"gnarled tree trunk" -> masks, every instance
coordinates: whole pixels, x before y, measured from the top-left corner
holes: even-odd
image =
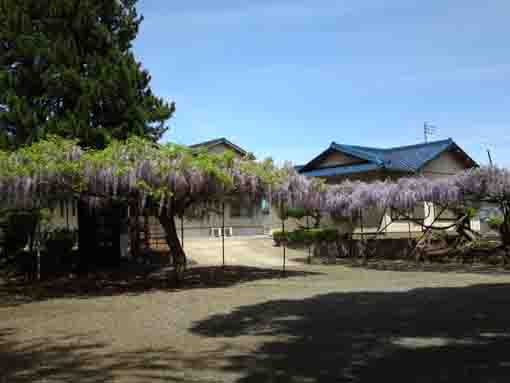
[[[177,233],[177,228],[175,222],[175,215],[172,209],[168,210],[164,209],[158,218],[166,234],[166,240],[170,250],[170,254],[172,258],[174,269],[176,282],[179,283],[183,278],[184,272],[186,268],[186,256]]]
[[[130,204],[130,213],[129,228],[131,248],[131,258],[137,260],[139,259],[141,253],[140,236],[140,210],[138,202]]]

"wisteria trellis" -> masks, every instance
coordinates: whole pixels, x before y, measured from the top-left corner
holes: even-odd
[[[499,204],[506,218],[505,223],[510,232],[510,170],[494,167],[484,167],[463,172],[446,178],[432,179],[421,177],[402,178],[396,181],[360,182],[347,182],[337,185],[328,185],[318,179],[308,178],[299,174],[290,166],[276,167],[270,161],[260,162],[235,159],[231,154],[213,155],[202,152],[197,153],[185,148],[174,145],[158,145],[138,139],[132,139],[123,143],[115,142],[103,151],[82,150],[72,141],[53,137],[12,153],[0,152],[0,209],[24,209],[43,206],[53,199],[70,194],[79,194],[99,198],[123,198],[137,201],[142,207],[149,201],[156,201],[161,210],[172,202],[176,213],[182,213],[185,209],[192,210],[211,202],[234,196],[255,201],[266,199],[279,206],[295,207],[318,211],[339,217],[352,215],[364,208],[395,209],[408,210],[423,202],[432,202],[448,207],[473,201],[488,200]]]

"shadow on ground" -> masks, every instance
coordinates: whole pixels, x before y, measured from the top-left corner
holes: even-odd
[[[283,276],[281,270],[275,269],[239,266],[196,266],[190,267],[186,270],[183,281],[176,285],[172,268],[166,267],[136,267],[125,268],[92,273],[85,277],[66,277],[35,283],[26,283],[16,280],[0,285],[0,307],[7,307],[31,302],[57,298],[88,298],[126,294],[134,295],[154,291],[179,291],[197,288],[227,287],[237,284],[266,279],[272,279],[286,277],[295,277],[311,275],[315,275],[319,273],[312,272],[289,270]]]
[[[228,314],[212,316],[195,324],[191,331],[209,344],[216,338],[217,349],[203,353],[192,350],[156,349],[142,349],[131,352],[107,352],[104,343],[90,343],[93,336],[69,336],[59,339],[41,339],[29,344],[14,343],[12,330],[0,330],[0,382],[79,382],[92,383],[109,381],[144,382],[235,382],[239,383],[352,382],[488,382],[509,382],[510,371],[510,284],[482,285],[459,288],[430,288],[399,292],[365,292],[325,294],[299,300],[275,300],[253,305],[243,306]],[[239,351],[234,345],[257,342],[255,350]]]
[[[193,371],[202,369],[210,366],[211,360],[218,360],[223,353],[222,349],[207,353],[203,353],[192,358],[174,350],[172,347],[156,349],[151,348],[138,350],[134,352],[107,352],[107,345],[102,343],[94,343],[90,341],[90,334],[84,335],[63,336],[58,338],[44,338],[28,343],[21,344],[9,339],[14,335],[15,331],[11,329],[0,330],[0,383],[25,383],[38,382],[51,383],[74,382],[87,383],[120,382],[204,382],[193,377]]]
[[[238,383],[283,382],[374,382],[387,381],[407,383],[412,382],[509,382],[510,375],[510,284],[498,285],[482,285],[460,288],[435,288],[419,289],[406,292],[370,292],[325,294],[302,300],[278,300],[250,306],[241,307],[229,314],[213,316],[196,324],[192,331],[205,337],[263,337],[264,342],[253,354],[231,357],[226,370],[243,372]],[[268,336],[274,338],[266,342]]]

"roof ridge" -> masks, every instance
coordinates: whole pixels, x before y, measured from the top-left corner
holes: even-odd
[[[211,144],[216,143],[228,141],[225,137],[221,137],[213,139],[212,139],[205,141],[196,143],[196,144],[189,145],[189,147],[202,146]]]
[[[362,146],[356,145],[344,144],[340,144],[335,142],[331,143],[336,146],[354,148],[352,149],[363,150],[384,150],[380,148]]]
[[[229,146],[233,148],[239,152],[244,155],[248,155],[250,153],[246,151],[246,150],[224,137],[219,137],[221,138],[218,138],[199,143],[187,146],[190,147],[188,148],[195,149],[205,147],[211,147],[215,146],[219,144],[223,144]]]
[[[401,150],[418,148],[422,147],[431,146],[439,144],[443,144],[450,143],[448,144],[454,143],[453,139],[450,138],[446,139],[434,141],[424,143],[409,145],[400,146],[389,148],[381,149],[385,151],[390,151]]]
[[[332,145],[340,147],[346,147],[361,150],[387,151],[403,150],[435,145],[441,143],[455,143],[451,137],[447,139],[439,140],[430,142],[410,145],[399,146],[387,148],[383,148],[369,147],[353,145],[345,144],[340,144],[333,141]]]
[[[359,147],[347,145],[340,145],[333,142],[330,146],[335,150],[341,151],[345,153],[365,160],[376,164],[381,167],[384,163],[384,159],[380,157],[380,153],[373,153],[370,149],[366,148]]]

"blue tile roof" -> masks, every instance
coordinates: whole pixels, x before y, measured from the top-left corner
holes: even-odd
[[[357,173],[362,173],[377,170],[380,168],[377,164],[367,163],[365,164],[360,164],[334,167],[330,168],[319,169],[308,171],[302,172],[303,175],[314,177],[327,177],[345,175]]]
[[[413,173],[418,171],[426,165],[427,163],[436,158],[442,153],[453,148],[461,152],[471,164],[473,167],[478,165],[457,146],[452,139],[432,142],[409,146],[405,146],[385,149],[338,144],[333,142],[329,148],[319,156],[300,169],[301,173],[306,175],[322,177],[360,173],[375,170],[388,170],[392,171]],[[337,151],[360,159],[366,162],[358,164],[320,169],[314,169],[313,164],[323,156],[332,151]]]

